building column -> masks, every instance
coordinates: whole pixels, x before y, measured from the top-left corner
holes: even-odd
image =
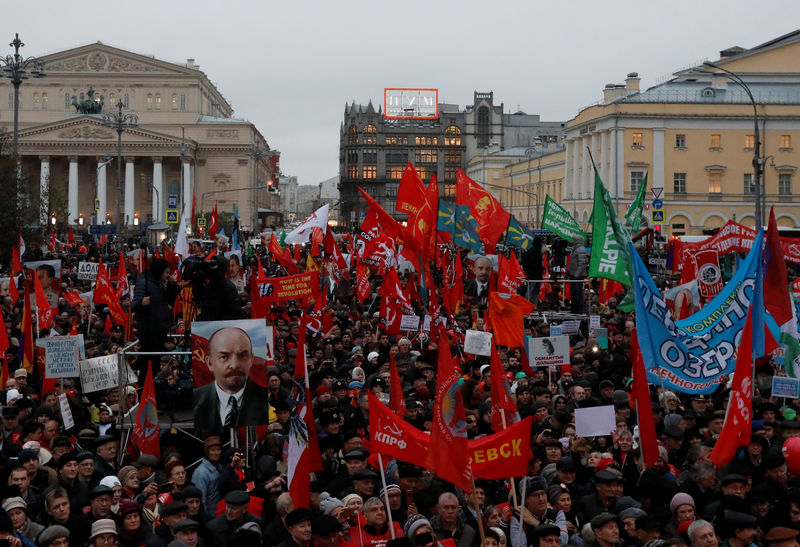
[[[590,137],[586,136],[583,139],[582,147],[584,151],[583,158],[583,193],[584,199],[591,199],[591,190],[592,186],[591,181],[592,170],[588,147],[591,143]]]
[[[600,143],[599,164],[600,175],[607,187],[607,189],[612,182],[608,174],[607,163],[607,131],[603,130],[601,133]]]
[[[101,224],[105,223],[106,216],[108,212],[107,203],[107,180],[106,167],[107,165],[104,158],[98,156],[97,161],[97,180],[96,197],[99,201],[99,205],[97,213],[97,224]]]
[[[69,156],[68,187],[68,225],[77,222],[79,213],[78,206],[78,158],[74,156]]]
[[[46,226],[48,222],[49,204],[49,193],[50,165],[49,156],[40,156],[40,223]]]
[[[164,199],[163,192],[163,182],[162,159],[161,157],[153,157],[153,173],[152,180],[153,188],[152,211],[152,218],[154,223],[162,222],[163,212],[161,205]]]
[[[192,173],[190,160],[184,157],[182,165],[183,193],[183,202],[184,206],[192,203],[192,182],[191,177]],[[183,209],[178,214],[183,215]]]
[[[665,127],[658,127],[653,129],[653,154],[652,177],[651,188],[661,188],[663,191],[665,180],[665,149],[664,145],[665,135]]]
[[[579,137],[572,140],[572,175],[570,189],[572,193],[570,198],[574,200],[578,198],[580,188],[579,167],[580,141]]]
[[[124,216],[122,220],[122,225],[132,225],[134,216],[135,191],[134,180],[134,167],[135,157],[126,157],[125,172]]]
[[[623,128],[617,128],[615,131],[616,134],[614,138],[616,147],[615,154],[615,192],[616,192],[615,196],[619,199],[624,198],[625,176],[625,168],[624,164],[625,158],[625,134]]]
[[[592,132],[590,139],[590,149],[591,153],[589,158],[590,164],[589,188],[593,191],[594,187],[594,169],[592,166],[592,162],[598,160],[597,147],[598,143],[597,132]],[[603,166],[599,165],[597,167],[601,170]]]
[[[562,198],[558,201],[561,202],[571,197],[571,184],[572,178],[570,175],[570,154],[572,151],[571,140],[565,138],[565,154],[564,177],[564,181],[562,187]]]

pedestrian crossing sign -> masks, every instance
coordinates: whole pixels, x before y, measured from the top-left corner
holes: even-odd
[[[173,224],[177,224],[178,222],[178,210],[176,209],[167,209],[166,212],[166,223]]]

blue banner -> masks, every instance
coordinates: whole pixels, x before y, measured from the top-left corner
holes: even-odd
[[[760,272],[763,232],[759,232],[750,251],[736,273],[717,295],[697,313],[685,319],[675,322],[661,293],[656,287],[639,255],[631,244],[634,266],[634,286],[636,305],[636,324],[639,341],[650,383],[685,393],[710,394],[734,371],[736,353],[751,301],[756,278]]]

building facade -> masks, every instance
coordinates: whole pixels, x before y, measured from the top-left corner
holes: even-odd
[[[565,179],[562,201],[568,203],[582,224],[586,225],[591,214],[593,183],[592,157],[618,208],[618,213],[623,213],[647,173],[649,186],[663,199],[665,216],[664,231],[669,235],[699,234],[720,227],[730,218],[747,225],[754,225],[755,180],[753,176],[754,140],[754,107],[746,91],[724,76],[722,70],[703,65],[679,71],[669,80],[644,91],[640,90],[638,74],[629,73],[625,84],[608,84],[601,103],[585,108],[567,124]],[[723,51],[713,64],[739,76],[752,94],[759,120],[766,220],[770,206],[774,206],[778,223],[781,227],[800,228],[797,170],[800,160],[794,148],[800,140],[800,75],[795,62],[800,54],[800,30],[750,49],[732,48]]]
[[[520,143],[531,145],[539,141],[556,142],[562,138],[564,127],[563,122],[541,122],[538,116],[523,113],[503,114],[503,104],[494,105],[492,92],[475,92],[473,104],[462,110],[458,105],[440,103],[437,119],[393,119],[384,117],[381,106],[376,110],[371,102],[366,106],[351,104],[346,106],[340,132],[340,222],[350,225],[360,221],[367,208],[358,191],[359,185],[388,211],[394,213],[397,191],[405,165],[412,162],[426,184],[432,175],[436,175],[442,197],[455,199],[456,169],[465,169],[470,159],[476,155],[505,150],[507,141],[514,147]],[[406,218],[403,214],[396,213],[397,218]]]
[[[270,149],[264,136],[251,122],[233,116],[233,108],[191,58],[181,65],[97,43],[43,56],[45,78],[26,80],[20,88],[19,111],[19,150],[23,170],[31,182],[30,197],[41,202],[42,221],[64,210],[57,222],[72,225],[111,224],[127,226],[165,221],[168,210],[182,210],[181,204],[196,201],[196,212],[209,212],[216,202],[220,211],[232,212],[237,205],[243,228],[253,230],[272,222],[279,205],[277,191],[268,192],[267,181],[278,184],[279,152]],[[122,103],[122,113],[138,115],[138,125],[122,132],[121,178],[117,180],[117,130],[105,124],[101,114],[79,114],[74,104],[89,100],[103,104],[102,113],[115,114]],[[13,87],[8,79],[0,79],[0,90],[5,90],[9,101],[0,101],[0,127],[11,134],[14,114]]]

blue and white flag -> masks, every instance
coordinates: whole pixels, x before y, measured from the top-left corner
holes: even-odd
[[[687,318],[675,322],[665,301],[635,249],[631,246],[634,265],[634,286],[636,305],[636,325],[642,353],[650,383],[685,393],[700,394],[712,393],[725,378],[733,373],[736,361],[735,357],[753,295],[755,282],[761,271],[763,231],[758,233],[747,256],[736,273],[717,295],[701,310]],[[763,320],[760,329],[763,333]]]

